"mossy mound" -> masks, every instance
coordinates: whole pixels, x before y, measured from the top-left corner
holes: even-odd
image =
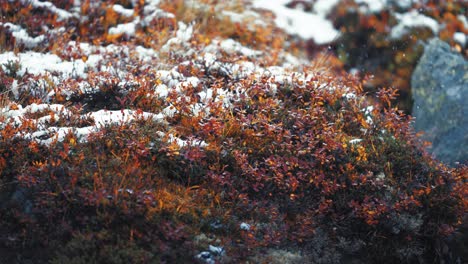
[[[467,167],[447,168],[425,153],[409,125],[409,117],[390,106],[397,93],[392,89],[381,89],[374,103],[367,101],[360,82],[352,76],[329,70],[327,62],[308,65],[292,55],[292,50],[269,34],[281,31],[270,24],[254,28],[243,22],[232,28],[226,19],[211,27],[207,26],[216,7],[202,1],[196,6],[185,5],[183,1],[144,2],[118,1],[109,6],[87,1],[79,8],[68,2],[57,1],[54,6],[19,2],[5,3],[9,22],[22,24],[31,34],[41,34],[31,21],[14,15],[30,11],[32,16],[75,33],[48,34],[44,42],[15,46],[18,37],[6,39],[4,56],[21,64],[17,67],[12,63],[0,67],[5,93],[0,119],[0,170],[1,216],[0,255],[6,263],[230,263],[283,261],[293,263],[420,263],[436,260],[454,261],[464,258],[451,241],[457,240],[466,210],[466,185]],[[179,18],[166,10],[178,14],[199,14],[201,26],[181,22]],[[120,24],[135,29],[116,35]],[[230,8],[241,13],[243,5],[233,4]],[[35,64],[27,63],[32,56]]]

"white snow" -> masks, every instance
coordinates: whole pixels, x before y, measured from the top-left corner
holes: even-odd
[[[87,58],[86,64],[91,68],[97,68],[99,64],[103,59],[103,56],[98,54],[91,54],[93,55],[89,55]]]
[[[88,67],[92,67],[93,61],[88,62],[86,63],[81,60],[71,61],[62,61],[57,55],[48,53],[41,53],[29,51],[24,53],[20,53],[16,55],[12,52],[7,52],[0,55],[0,65],[8,62],[9,61],[17,61],[21,64],[21,69],[17,72],[21,76],[27,72],[36,75],[43,74],[47,72],[51,73],[56,72],[60,73],[64,76],[72,77],[73,76],[85,76],[85,72]]]
[[[255,64],[249,61],[242,61],[238,63],[233,65],[231,68],[232,72],[232,77],[235,79],[240,79],[245,78],[255,72],[256,68]]]
[[[120,24],[115,27],[113,27],[109,28],[109,35],[119,35],[121,34],[126,36],[129,37],[135,36],[136,30],[136,25],[139,21],[138,17],[135,21],[129,23],[121,24]]]
[[[167,97],[169,93],[169,89],[168,89],[167,85],[163,84],[161,84],[157,86],[155,90],[156,94],[157,94],[161,97]]]
[[[201,261],[202,261],[207,264],[215,264],[216,262],[211,253],[207,251],[203,251],[201,252],[195,256],[195,257]]]
[[[166,52],[170,51],[171,46],[175,44],[182,44],[186,43],[192,38],[193,32],[193,24],[187,26],[186,24],[182,22],[178,22],[178,29],[176,33],[176,36],[170,39],[166,42],[161,49],[161,50]]]
[[[206,66],[208,67],[212,67],[217,61],[217,57],[213,53],[207,52],[203,55],[203,61],[204,61]]]
[[[362,5],[364,8],[365,9],[372,13],[376,13],[382,11],[380,10],[384,9],[387,3],[387,0],[355,0],[356,3]],[[405,1],[407,0],[403,0]]]
[[[12,34],[15,39],[19,44],[23,44],[25,47],[30,49],[36,47],[40,44],[44,42],[46,36],[42,35],[41,35],[34,37],[29,36],[29,35],[25,29],[24,29],[20,26],[10,23],[5,23],[4,26],[7,27]],[[1,21],[0,25],[2,25]]]
[[[94,112],[89,113],[86,115],[94,119],[96,127],[100,128],[106,125],[116,124],[130,122],[136,118],[145,119],[152,119],[155,121],[162,121],[165,117],[161,114],[154,114],[146,112],[139,113],[133,110],[124,109],[119,111],[118,110],[112,111],[105,110],[101,110]]]
[[[230,55],[239,55],[249,57],[253,57],[261,55],[263,53],[260,51],[256,51],[252,49],[248,48],[244,46],[240,43],[232,39],[218,40],[220,39],[214,39],[209,45],[204,48],[205,54],[201,59],[206,62],[206,66],[214,66],[220,56],[220,51],[223,51]]]
[[[53,3],[47,1],[33,0],[21,0],[22,2],[26,2],[37,8],[43,8],[47,9],[56,14],[57,14],[58,18],[57,20],[60,21],[68,19],[74,16],[74,15],[67,11],[56,7]]]
[[[185,79],[185,77],[174,69],[173,69],[169,71],[165,70],[160,70],[156,72],[156,74],[163,83],[167,85],[167,87],[172,88],[173,88],[183,80]]]
[[[458,15],[457,17],[459,21],[461,21],[463,24],[465,29],[468,29],[468,21],[467,16],[462,15]]]
[[[189,77],[185,80],[176,84],[174,88],[174,90],[180,93],[181,91],[186,89],[187,88],[192,87],[197,87],[200,82],[200,80],[196,77],[192,77],[194,76],[190,77]]]
[[[356,138],[357,139],[353,139],[348,142],[351,144],[356,144],[362,141],[362,139]]]
[[[10,110],[9,108],[5,109],[4,114],[7,118],[13,118],[20,123],[21,123],[21,119],[25,113],[35,113],[42,112],[48,110],[53,112],[57,114],[63,113],[64,114],[68,114],[68,110],[66,110],[64,106],[60,104],[51,104],[53,105],[45,104],[39,104],[33,103],[23,108],[21,105],[16,106],[19,108],[16,110]]]
[[[411,7],[413,3],[418,2],[415,0],[396,0],[398,1],[393,1],[401,8],[402,8],[406,9]]]
[[[247,223],[243,222],[240,224],[240,229],[245,231],[249,231],[251,227],[251,225]]]
[[[9,90],[10,90],[13,95],[15,99],[18,99],[19,97],[18,82],[19,81],[15,79],[12,83],[12,84]]]
[[[131,48],[125,46],[109,45],[104,47],[91,45],[88,43],[77,43],[72,41],[67,44],[67,50],[72,53],[78,53],[86,57],[86,62],[81,59],[71,60],[72,61],[63,60],[58,56],[54,54],[29,51],[16,54],[12,52],[0,53],[0,67],[6,68],[3,64],[10,62],[20,62],[21,68],[17,73],[22,77],[26,72],[34,75],[45,74],[46,72],[59,74],[61,78],[76,77],[86,78],[88,71],[95,71],[97,70],[115,72],[120,70],[106,65],[108,64],[100,64],[109,56],[114,56],[118,54],[125,56],[130,57],[130,54],[135,54],[141,61],[148,62],[153,59],[159,57],[155,50],[138,46]],[[124,34],[134,34],[130,31],[124,31]],[[126,62],[124,57],[121,62]]]
[[[257,51],[244,47],[243,45],[236,41],[232,39],[228,39],[221,41],[220,44],[219,44],[222,50],[231,55],[237,53],[243,55],[243,56],[252,57],[262,54],[262,52],[261,51]]]
[[[380,181],[381,181],[385,180],[386,176],[385,176],[384,172],[380,172],[376,175],[376,179]]]
[[[145,62],[149,62],[150,61],[154,58],[157,58],[158,56],[155,50],[150,48],[146,48],[142,46],[137,46],[135,49],[135,50],[138,54],[139,59]]]
[[[223,255],[224,253],[224,249],[221,247],[220,247],[209,245],[209,250],[216,255]]]
[[[124,6],[118,4],[114,4],[113,6],[113,10],[118,13],[126,17],[132,17],[134,13],[134,10],[132,9],[127,9],[123,7]]]
[[[369,106],[361,110],[363,111],[365,116],[366,116],[366,122],[371,125],[373,124],[372,113],[373,109],[374,111],[374,106],[370,105],[372,106]]]
[[[213,93],[213,89],[209,88],[211,89],[207,89],[206,91],[202,91],[198,93],[198,94],[203,102],[206,102],[212,99]]]
[[[313,8],[315,13],[323,17],[327,16],[336,5],[337,4],[341,1],[339,0],[317,0],[314,4]]]
[[[260,14],[250,10],[247,10],[242,13],[238,13],[231,11],[226,10],[222,10],[221,12],[221,16],[228,17],[234,23],[240,23],[245,22],[249,30],[255,30],[255,26],[261,26],[263,27],[267,25],[261,18]]]
[[[30,120],[37,125],[37,130],[29,132],[19,136],[26,138],[32,139],[42,144],[49,144],[55,141],[62,141],[68,133],[74,133],[80,141],[86,141],[89,134],[98,131],[106,125],[127,123],[133,120],[138,119],[151,120],[164,123],[164,115],[125,109],[118,111],[99,110],[82,115],[78,118],[87,119],[91,118],[94,122],[94,125],[80,128],[68,127],[60,127],[48,126],[52,118],[51,113],[54,113],[54,119],[58,121],[73,115],[64,105],[58,104],[36,104],[34,103],[23,108],[21,105],[17,105],[17,110],[10,109],[10,106],[0,109],[3,116],[15,125],[20,125],[26,120]],[[33,119],[26,117],[26,114],[33,114],[36,113],[44,113],[43,116]],[[181,140],[178,144],[185,146],[190,142]],[[206,143],[197,141],[192,141],[205,147]],[[175,137],[173,140],[177,140]]]
[[[404,13],[395,13],[396,18],[399,22],[396,26],[392,28],[390,35],[391,39],[398,39],[409,32],[413,27],[427,27],[431,29],[436,36],[439,31],[439,25],[437,21],[427,16],[421,14],[416,10],[411,10],[410,12]]]
[[[170,105],[168,106],[162,110],[162,112],[165,116],[169,117],[173,117],[177,111],[177,110],[174,106]]]
[[[275,22],[277,26],[285,30],[289,34],[297,35],[304,39],[312,39],[319,45],[327,44],[335,39],[339,36],[339,32],[335,29],[330,21],[325,18],[326,14],[318,14],[306,13],[301,10],[291,9],[285,6],[291,1],[287,0],[256,0],[252,2],[254,7],[272,11],[276,17]],[[328,10],[329,6],[321,2],[322,8],[317,10]]]
[[[468,36],[462,32],[455,32],[453,36],[453,39],[463,47],[466,47],[467,43],[467,40]]]
[[[140,23],[141,26],[147,26],[151,24],[151,23],[154,19],[165,18],[175,18],[174,14],[166,12],[160,9],[155,5],[145,5],[143,11],[144,17],[142,21]]]
[[[351,92],[352,93],[347,93],[343,95],[345,98],[349,100],[357,98],[356,94]]]

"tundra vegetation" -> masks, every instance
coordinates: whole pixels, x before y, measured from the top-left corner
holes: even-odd
[[[430,157],[410,126],[411,118],[395,107],[396,89],[382,88],[369,100],[360,77],[346,73],[340,60],[331,53],[315,53],[311,62],[299,59],[305,52],[301,43],[275,26],[271,14],[264,11],[260,24],[254,14],[235,22],[221,10],[237,14],[247,13],[248,5],[240,1],[158,1],[84,1],[76,6],[74,1],[57,0],[52,3],[36,1],[0,1],[0,59],[9,58],[0,68],[1,109],[0,120],[0,259],[6,263],[180,263],[429,263],[440,261],[455,261],[464,257],[461,237],[467,206],[467,166],[450,168]]]

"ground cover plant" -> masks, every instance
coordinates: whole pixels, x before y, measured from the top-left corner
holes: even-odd
[[[257,0],[257,6],[270,10],[277,16],[276,24],[287,31],[296,35],[292,42],[306,50],[309,57],[313,58],[325,49],[331,51],[341,63],[346,70],[360,76],[372,75],[374,77],[364,81],[364,88],[371,100],[376,91],[383,87],[396,87],[400,92],[393,104],[407,113],[411,113],[412,104],[410,79],[416,65],[422,54],[425,45],[432,37],[437,37],[445,41],[466,58],[468,54],[467,36],[468,32],[468,22],[466,15],[468,6],[466,1],[451,0],[445,1],[425,1],[337,0],[322,0],[310,1],[280,0],[273,2],[265,0]],[[301,24],[313,25],[315,27],[301,27]]]
[[[410,118],[391,104],[399,92],[391,88],[382,88],[370,102],[359,78],[344,71],[341,63],[332,54],[320,53],[312,63],[300,57],[303,52],[292,37],[275,25],[273,17],[255,12],[249,2],[238,1],[73,1],[1,1],[0,44],[0,93],[2,103],[0,115],[0,261],[7,263],[388,263],[454,263],[465,261],[467,190],[467,166],[450,168],[430,157],[410,127]]]
[[[400,92],[394,104],[407,113],[411,112],[412,105],[411,94],[411,76],[424,49],[423,44],[435,36],[449,43],[456,50],[468,58],[468,46],[466,42],[466,34],[468,34],[468,24],[466,20],[468,5],[463,1],[452,0],[446,1],[388,1],[388,5],[373,3],[378,1],[349,1],[345,0],[335,7],[329,16],[335,27],[340,29],[342,34],[332,46],[347,69],[355,69],[361,75],[370,73],[374,75],[374,79],[366,81],[365,90],[372,93],[383,87],[396,87]],[[372,7],[374,5],[383,7],[378,8]]]

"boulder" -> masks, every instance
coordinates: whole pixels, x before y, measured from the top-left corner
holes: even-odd
[[[425,47],[425,51],[413,73],[411,82],[412,88],[412,94],[414,102],[412,114],[415,118],[414,126],[415,130],[424,132],[422,139],[431,142],[432,146],[428,149],[437,159],[449,165],[453,165],[457,163],[466,163],[468,158],[468,62],[459,53],[452,51],[450,45],[434,37]]]

